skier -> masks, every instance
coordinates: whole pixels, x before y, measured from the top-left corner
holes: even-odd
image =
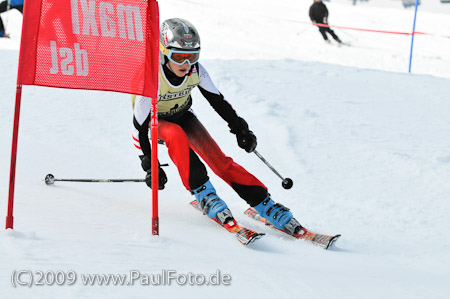
[[[324,3],[320,0],[314,0],[314,2],[311,6],[309,12],[309,16],[312,22],[316,24],[319,24],[328,25],[328,10]],[[318,26],[320,32],[327,43],[331,43],[328,39],[327,33],[329,33],[333,38],[335,40],[340,44],[343,43],[330,27],[320,26]]]
[[[234,219],[226,204],[218,195],[208,176],[207,171],[199,156],[208,164],[213,171],[233,188],[240,197],[277,228],[292,234],[299,232],[301,227],[288,208],[273,201],[265,185],[226,155],[221,150],[190,108],[192,103],[191,90],[197,86],[202,94],[213,108],[228,124],[231,133],[236,134],[238,146],[250,153],[256,149],[257,139],[244,119],[238,116],[232,107],[215,86],[205,68],[199,63],[200,47],[200,37],[194,26],[188,21],[178,18],[165,20],[161,25],[160,40],[160,52],[158,114],[159,118],[158,135],[166,144],[170,158],[176,166],[184,186],[196,199],[207,216],[225,224]],[[133,138],[135,146],[144,154],[140,156],[142,169],[147,172],[146,183],[151,188],[151,149],[148,135],[151,109],[151,98],[140,96],[134,100],[134,125]],[[159,190],[164,189],[168,177],[159,165]]]
[[[24,0],[7,0],[0,3],[0,13],[7,11],[9,9],[16,9],[22,13],[23,13],[23,6]],[[5,31],[5,28],[1,18],[0,16],[0,38],[4,37],[8,37]]]

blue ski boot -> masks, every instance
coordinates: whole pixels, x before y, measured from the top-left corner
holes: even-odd
[[[269,194],[262,202],[253,208],[264,218],[271,224],[278,229],[286,232],[292,235],[298,234],[302,227],[299,222],[295,219],[289,209],[278,203],[276,203],[270,198]]]
[[[234,219],[231,213],[226,204],[223,200],[219,198],[214,187],[209,180],[200,187],[196,189],[191,191],[191,194],[195,195],[195,196],[201,207],[204,213],[209,217],[218,220],[221,224],[225,225],[231,221],[234,222]]]

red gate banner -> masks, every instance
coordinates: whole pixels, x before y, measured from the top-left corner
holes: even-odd
[[[24,17],[18,79],[18,85],[35,85],[66,88],[113,91],[141,95],[156,98],[158,89],[159,29],[159,13],[157,0],[26,0],[24,8]]]
[[[24,5],[22,34],[13,129],[8,204],[8,211],[6,219],[6,229],[12,229],[14,221],[13,213],[16,164],[22,85],[35,85],[64,88],[113,91],[147,96],[152,98],[152,105],[157,105],[159,54],[159,12],[157,0],[25,0]],[[157,166],[157,113],[152,113],[152,132],[155,142],[152,141],[152,160]],[[158,205],[157,187],[153,194],[153,216],[152,220],[153,234],[159,234]],[[158,168],[152,167],[153,187],[158,180]]]

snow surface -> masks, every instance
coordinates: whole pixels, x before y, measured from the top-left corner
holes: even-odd
[[[58,183],[50,187],[42,183],[46,173],[52,173],[58,178],[143,178],[143,173],[131,141],[132,115],[128,94],[72,90],[25,86],[23,90],[15,196],[15,229],[0,231],[0,298],[274,298],[448,298],[450,266],[450,137],[450,39],[434,36],[416,36],[412,74],[407,74],[410,37],[337,30],[342,39],[352,43],[351,47],[326,46],[315,27],[305,23],[310,2],[287,0],[276,3],[272,1],[165,0],[160,2],[161,20],[171,17],[184,17],[197,25],[202,37],[202,60],[216,84],[258,137],[258,150],[282,174],[295,180],[292,190],[283,190],[279,179],[254,155],[241,150],[225,124],[198,92],[194,91],[194,110],[224,151],[263,181],[269,188],[274,199],[288,206],[303,225],[315,231],[343,234],[333,250],[325,251],[301,241],[292,239],[252,221],[241,213],[248,207],[226,184],[212,174],[212,181],[241,223],[268,235],[249,247],[243,247],[229,234],[187,205],[192,197],[183,187],[164,147],[160,146],[160,160],[171,164],[166,170],[169,180],[166,190],[160,193],[160,237],[151,236],[151,194],[145,184],[129,183],[108,184]],[[11,286],[11,272],[26,269],[37,271],[75,271],[79,274],[127,274],[133,269],[145,274],[157,274],[164,270],[209,275],[219,271],[232,277],[230,286],[140,286],[84,286],[79,279],[73,286]],[[0,108],[0,193],[3,199],[0,215],[6,216],[12,129],[21,15],[12,11],[9,22],[12,39],[0,41],[0,85],[2,92]],[[372,1],[351,5],[350,0],[327,2],[331,24],[382,30],[411,31],[414,10],[402,8],[400,1]],[[436,1],[422,0],[416,30],[442,35],[450,35],[448,7]]]

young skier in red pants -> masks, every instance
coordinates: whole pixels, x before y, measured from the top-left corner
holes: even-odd
[[[213,83],[207,71],[199,62],[200,50],[200,37],[194,26],[188,21],[176,18],[167,20],[161,24],[160,41],[160,53],[158,113],[159,120],[158,135],[166,144],[170,158],[176,166],[185,188],[193,194],[206,214],[224,224],[234,219],[226,204],[217,194],[209,179],[206,168],[200,159],[206,162],[213,171],[236,191],[238,195],[242,198],[262,216],[276,227],[291,234],[297,233],[301,226],[289,209],[271,199],[266,186],[254,176],[223,153],[217,144],[191,110],[192,99],[191,90],[197,86],[202,94],[218,114],[227,122],[231,132],[236,135],[238,145],[249,153],[255,150],[258,141],[244,119],[239,116]],[[134,101],[134,129],[133,137],[136,147],[142,151],[141,162],[143,169],[147,172],[146,183],[151,187],[151,147],[148,135],[151,109],[151,99],[139,96]],[[164,189],[167,177],[163,169],[159,166],[159,189]]]

